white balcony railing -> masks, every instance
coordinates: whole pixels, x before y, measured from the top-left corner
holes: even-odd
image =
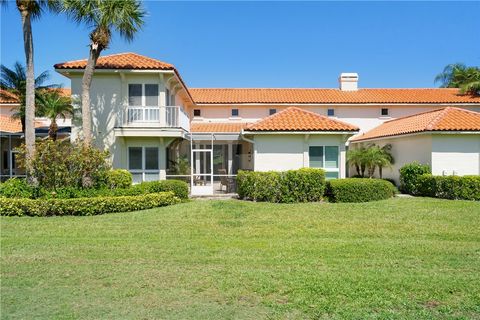
[[[188,132],[190,128],[188,115],[178,106],[160,106],[158,107],[128,107],[125,113],[118,122],[118,126],[124,127],[135,126],[161,127],[162,128],[182,128]]]

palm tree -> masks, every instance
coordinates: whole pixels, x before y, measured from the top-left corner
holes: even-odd
[[[65,120],[67,116],[73,116],[73,107],[71,103],[71,99],[61,94],[59,90],[52,89],[54,90],[43,90],[38,96],[38,100],[39,110],[41,111],[42,115],[50,119],[51,121],[49,128],[48,134],[51,139],[55,141],[57,137],[58,126],[56,121],[58,117],[62,117]]]
[[[347,155],[347,163],[354,166],[356,170],[358,176],[363,177],[364,177],[365,169],[366,169],[365,162],[365,152],[366,148],[364,146],[360,146],[360,147],[353,149],[348,150]]]
[[[13,116],[21,120],[22,130],[25,134],[26,126],[26,119],[25,121],[26,113],[26,67],[17,61],[11,69],[4,65],[0,65],[0,89],[5,90],[4,93],[0,92],[0,95],[10,94],[16,97],[19,101],[19,106],[15,107]],[[48,71],[43,71],[35,80],[35,88],[37,93],[39,88],[40,89],[55,87],[55,85],[43,85],[48,80],[49,76]]]
[[[59,10],[61,4],[59,0],[16,0],[16,5],[21,17],[23,34],[24,46],[26,61],[25,110],[25,134],[26,154],[27,160],[35,153],[35,130],[34,126],[35,110],[35,86],[34,63],[34,59],[33,36],[31,24],[32,19],[37,19],[41,16],[42,12],[46,9],[56,12]],[[1,0],[0,5],[7,5],[9,1]]]
[[[373,178],[375,171],[378,166],[379,170],[379,175],[382,179],[382,172],[384,167],[389,167],[393,162],[393,158],[390,153],[391,145],[387,145],[383,147],[380,147],[376,145],[372,144],[367,147],[365,151],[364,158],[365,164],[367,168],[368,177]]]
[[[459,63],[447,65],[444,69],[443,72],[437,75],[434,82],[441,82],[441,87],[450,88],[460,88],[460,93],[464,94],[479,95],[480,93],[480,68],[475,66],[469,67]]]
[[[135,34],[139,31],[143,24],[143,19],[145,15],[141,2],[137,0],[64,0],[63,5],[63,9],[69,17],[78,23],[83,23],[92,28],[90,35],[89,54],[82,81],[82,123],[84,142],[87,146],[91,143],[92,137],[92,130],[90,106],[90,88],[95,67],[98,59],[102,51],[108,47],[111,40],[112,31],[117,31],[121,37],[128,41],[133,40]]]

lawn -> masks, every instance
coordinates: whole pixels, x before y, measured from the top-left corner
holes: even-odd
[[[1,218],[1,318],[70,319],[126,319],[175,318],[179,319],[346,318],[428,319],[433,318],[480,318],[480,202],[398,198],[364,204],[306,204],[286,205],[235,201],[194,201],[178,205],[132,213],[111,214],[89,217]]]

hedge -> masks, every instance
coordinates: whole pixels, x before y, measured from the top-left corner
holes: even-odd
[[[66,215],[85,216],[98,215],[108,213],[134,211],[170,205],[180,202],[179,198],[175,196],[173,192],[162,192],[136,196],[104,197],[87,198],[65,199],[29,199],[7,198],[0,197],[0,215],[5,216],[62,216]]]
[[[325,188],[325,173],[322,169],[304,168],[302,169],[279,172],[275,171],[265,172],[239,171],[237,175],[237,190],[239,198],[256,201],[288,203],[321,201]]]
[[[330,202],[364,202],[380,200],[391,198],[395,195],[396,189],[391,182],[381,179],[359,178],[349,178],[345,179],[341,179],[331,180],[327,182],[327,188],[326,195],[329,199]]]
[[[58,188],[54,191],[50,191],[40,188],[35,188],[28,185],[24,179],[12,178],[0,184],[0,196],[11,198],[26,198],[37,199],[35,198],[49,199],[53,198],[58,199],[84,198],[103,197],[128,196],[144,195],[144,194],[168,191],[172,191],[179,199],[187,199],[189,193],[187,183],[179,180],[166,180],[145,182],[125,188],[118,188],[114,189],[106,188],[89,188],[81,189],[72,187]]]
[[[429,174],[418,176],[418,190],[417,194],[421,196],[434,197],[447,199],[480,200],[480,176],[436,176]]]
[[[428,165],[424,165],[417,162],[413,162],[405,165],[399,170],[400,174],[400,190],[405,193],[414,195],[418,194],[418,189],[419,185],[417,181],[417,178],[422,175],[431,173],[431,169]]]
[[[107,186],[112,189],[123,188],[127,188],[131,186],[132,184],[132,175],[128,170],[122,169],[115,169],[107,171],[106,176]]]

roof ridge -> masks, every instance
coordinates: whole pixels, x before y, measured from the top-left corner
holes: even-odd
[[[407,116],[401,117],[398,118],[385,121],[382,123],[387,123],[394,122],[405,119],[413,117],[420,115],[437,112],[440,112],[447,108],[452,108],[450,107],[442,107],[444,108],[440,108],[432,110],[422,112],[413,114]]]
[[[350,93],[352,92],[356,92],[364,90],[428,90],[451,91],[458,91],[458,88],[437,88],[433,87],[411,88],[360,88],[356,91],[343,91],[339,88],[325,87],[208,87],[210,88],[204,87],[196,87],[191,88],[191,90],[332,90]]]
[[[450,110],[449,107],[445,107],[425,126],[424,130],[433,130],[435,126],[446,114]]]

